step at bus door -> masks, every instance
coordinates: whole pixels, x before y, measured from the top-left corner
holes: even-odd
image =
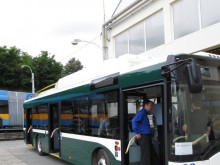
[[[60,151],[60,131],[59,127],[60,123],[59,112],[59,104],[57,103],[53,103],[55,104],[50,104],[50,121],[49,136],[50,134],[49,138],[50,144],[49,143],[50,149],[50,153],[59,153]],[[56,155],[59,156],[59,155],[60,154]]]

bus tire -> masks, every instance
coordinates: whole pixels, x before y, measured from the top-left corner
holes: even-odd
[[[39,136],[38,135],[37,140],[36,146],[38,154],[41,156],[45,155],[45,154],[42,150],[42,146],[41,141]]]
[[[93,153],[92,164],[93,165],[111,165],[111,163],[109,157],[107,153],[104,149],[99,149],[94,155]]]

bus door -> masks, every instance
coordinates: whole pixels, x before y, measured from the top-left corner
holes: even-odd
[[[60,153],[60,132],[59,127],[60,123],[59,110],[59,104],[57,103],[53,103],[55,104],[50,104],[50,108],[49,115],[50,113],[50,117],[49,121],[50,119],[49,136],[49,146],[50,150],[49,148],[50,153],[54,153],[55,154],[59,157],[60,156],[59,151]]]
[[[26,124],[26,130],[25,128],[26,134],[25,133],[26,137],[25,136],[26,140],[26,144],[32,144],[32,136],[31,138],[32,134],[31,136],[32,132],[32,126],[33,128],[32,123],[32,119],[33,117],[32,112],[32,108],[29,108],[25,109],[26,113],[26,119],[24,124]]]
[[[163,157],[163,136],[162,115],[162,86],[155,86],[151,87],[139,88],[136,89],[128,90],[124,92],[125,103],[125,107],[127,115],[128,124],[127,129],[127,138],[128,136],[127,142],[126,140],[128,146],[129,141],[135,136],[135,134],[132,129],[132,120],[138,111],[142,109],[144,100],[148,99],[154,102],[155,103],[154,107],[153,112],[156,117],[158,126],[158,134],[159,134],[157,143],[152,141],[152,146],[154,154],[158,156],[152,156],[151,163],[152,161],[152,165],[159,165],[159,163],[163,164],[163,162],[161,158]],[[139,163],[140,161],[141,152],[140,150],[140,146],[133,142],[130,146],[129,151],[126,155],[125,153],[125,159],[129,165],[135,165]]]

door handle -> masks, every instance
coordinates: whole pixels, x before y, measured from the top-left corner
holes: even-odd
[[[52,131],[50,138],[52,138],[54,134],[58,129],[59,131],[59,127],[58,127]]]
[[[28,130],[27,133],[29,133],[32,128],[32,125],[31,125]]]

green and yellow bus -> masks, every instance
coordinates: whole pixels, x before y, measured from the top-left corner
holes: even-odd
[[[135,135],[132,130],[131,121],[134,116],[140,109],[144,100],[149,99],[155,102],[154,113],[157,119],[158,131],[158,159],[162,165],[219,165],[220,154],[220,56],[206,53],[188,54],[171,55],[158,58],[145,58],[139,61],[137,56],[126,58],[122,57],[117,59],[106,61],[94,68],[85,69],[60,79],[53,88],[43,92],[31,99],[25,101],[24,105],[25,111],[24,118],[25,122],[24,131],[26,144],[33,146],[37,150],[40,155],[49,154],[74,164],[79,165],[134,165],[139,163],[140,159],[140,147],[135,143],[128,143]],[[192,115],[192,105],[195,100],[200,103],[201,111],[197,111],[197,117]],[[199,124],[194,132],[193,123]],[[128,146],[129,152],[125,153]]]

